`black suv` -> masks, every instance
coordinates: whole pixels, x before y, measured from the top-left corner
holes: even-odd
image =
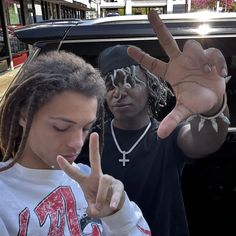
[[[231,125],[229,129],[227,138],[223,146],[215,153],[206,158],[199,160],[193,164],[185,167],[182,180],[184,197],[190,230],[192,236],[201,236],[205,235],[209,236],[222,235],[227,236],[236,235],[236,105],[233,105],[236,100],[236,13],[224,13],[218,14],[203,12],[205,13],[189,14],[162,15],[161,17],[176,40],[180,48],[182,48],[187,39],[193,39],[199,41],[204,48],[214,47],[220,49],[224,55],[228,65],[229,73],[232,77],[227,86],[228,105],[229,105],[231,117]],[[15,35],[22,41],[33,46],[33,50],[27,62],[25,63],[30,63],[38,54],[54,49],[70,51],[81,56],[96,67],[96,63],[97,55],[104,49],[115,44],[130,44],[138,46],[151,55],[164,60],[168,60],[167,56],[160,46],[146,16],[128,16],[110,17],[93,20],[70,20],[48,21],[32,25],[16,30]]]

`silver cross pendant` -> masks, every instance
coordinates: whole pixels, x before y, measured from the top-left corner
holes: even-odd
[[[130,159],[126,159],[126,153],[124,150],[122,153],[122,159],[117,160],[120,162],[122,162],[122,165],[123,167],[126,166],[126,162],[130,162]]]

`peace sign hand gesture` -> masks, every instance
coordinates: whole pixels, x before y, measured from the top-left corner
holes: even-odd
[[[158,135],[162,138],[166,137],[176,128],[179,123],[194,114],[207,114],[211,115],[217,113],[221,108],[223,101],[223,96],[225,92],[225,80],[224,78],[227,74],[227,67],[223,54],[217,49],[211,48],[204,50],[198,42],[193,40],[190,40],[185,43],[182,53],[180,50],[176,42],[158,15],[155,11],[151,11],[148,16],[151,24],[158,38],[160,44],[166,52],[169,58],[169,62],[167,63],[152,57],[139,49],[132,47],[128,47],[128,54],[135,60],[154,74],[169,82],[176,96],[176,106],[163,120],[160,125],[158,131]]]
[[[124,203],[125,197],[124,191],[124,187],[122,183],[111,176],[102,174],[101,165],[99,150],[99,139],[97,133],[92,133],[90,136],[89,151],[90,155],[89,156],[91,169],[91,173],[89,176],[85,175],[78,170],[78,168],[74,167],[61,156],[58,156],[57,159],[59,165],[61,169],[65,171],[70,177],[79,183],[84,193],[86,199],[88,203],[87,214],[91,217],[100,218],[114,214],[117,210],[121,209]]]

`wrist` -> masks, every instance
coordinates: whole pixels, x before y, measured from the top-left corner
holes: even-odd
[[[225,110],[227,106],[227,96],[228,95],[224,94],[223,101],[221,107],[213,113],[211,109],[211,114],[209,111],[208,113],[203,115],[204,114],[196,114],[192,116],[187,119],[188,122],[194,119],[194,118],[198,118],[199,120],[198,127],[198,131],[200,132],[204,125],[206,121],[211,123],[211,125],[215,131],[216,132],[218,132],[218,124],[216,119],[218,118],[219,121],[219,119],[228,125],[230,125],[230,122],[227,116],[223,113]]]

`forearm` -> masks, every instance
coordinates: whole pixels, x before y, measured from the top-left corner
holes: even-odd
[[[124,205],[119,211],[112,215],[107,217],[102,218],[102,220],[106,234],[106,235],[113,236],[119,235],[126,236],[142,236],[151,235],[151,233],[148,225],[142,214],[141,210],[139,208],[135,203],[130,201],[127,195],[126,194]]]

